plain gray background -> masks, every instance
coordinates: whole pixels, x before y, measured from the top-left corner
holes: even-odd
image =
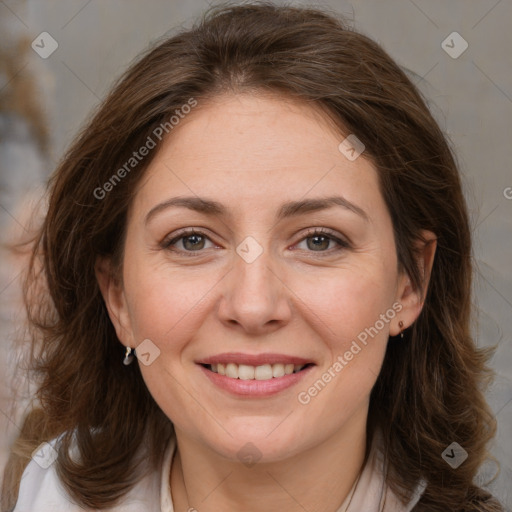
[[[354,27],[379,42],[401,66],[407,69],[426,97],[438,122],[450,138],[459,161],[472,220],[476,266],[474,290],[475,319],[474,334],[480,346],[499,344],[491,364],[498,374],[487,395],[498,422],[498,435],[491,450],[501,463],[501,473],[488,488],[508,506],[512,507],[512,373],[511,331],[512,327],[512,175],[510,168],[512,123],[511,49],[512,45],[512,0],[381,0],[337,1],[306,3],[327,6],[346,16]],[[203,0],[178,1],[96,0],[6,0],[0,3],[0,21],[3,51],[14,51],[14,43],[24,37],[34,41],[41,32],[48,32],[58,42],[58,49],[45,60],[31,50],[15,63],[17,73],[32,76],[50,134],[49,154],[45,159],[36,149],[22,121],[2,115],[0,150],[0,217],[3,239],[11,225],[23,226],[24,218],[19,205],[26,193],[38,194],[44,181],[91,110],[105,94],[114,80],[152,40],[186,27],[210,4]],[[13,353],[9,344],[14,335],[19,310],[18,269],[2,252],[0,280],[0,320],[2,369],[7,375],[13,367]],[[10,390],[3,381],[0,405],[0,464],[5,464],[7,447],[14,437],[21,420],[20,406],[14,411],[9,407]],[[458,54],[464,42],[453,34],[457,31],[469,47],[454,59],[442,47],[443,40]],[[0,76],[0,93],[11,86],[12,77],[3,72]],[[488,464],[481,473],[493,473],[494,465]]]

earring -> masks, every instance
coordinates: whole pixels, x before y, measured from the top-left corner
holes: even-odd
[[[125,358],[124,356],[123,363],[125,365],[129,365],[133,362],[134,356],[132,353],[133,352],[134,354],[134,349],[133,349],[130,347],[126,347]]]
[[[399,322],[400,332],[400,336],[402,340],[404,338],[403,329],[403,321],[400,320]]]

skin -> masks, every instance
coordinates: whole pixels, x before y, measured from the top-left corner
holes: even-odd
[[[108,260],[98,260],[97,276],[111,318],[121,343],[134,348],[148,338],[161,352],[149,366],[139,363],[146,385],[161,408],[175,425],[178,445],[170,481],[175,510],[194,508],[201,512],[224,510],[266,511],[336,511],[346,497],[361,470],[364,456],[369,395],[380,371],[389,335],[396,335],[415,321],[423,305],[407,276],[398,272],[391,219],[379,190],[376,167],[363,155],[351,162],[337,148],[344,138],[315,107],[282,97],[259,94],[229,94],[201,103],[176,126],[148,168],[129,212],[121,284],[111,276]],[[304,357],[317,365],[298,384],[269,398],[237,398],[211,384],[194,361],[223,352],[263,353],[272,352]],[[305,406],[296,397],[313,384],[351,346],[352,341],[398,301],[403,309]],[[335,191],[366,212],[368,220],[345,208],[337,206],[276,221],[276,213],[282,202],[331,196]],[[201,196],[225,204],[229,214],[210,216],[181,207],[162,209],[145,225],[145,216],[155,206],[176,196]],[[237,254],[236,247],[248,236],[252,236],[264,251],[250,264]],[[250,468],[241,463],[236,453],[250,441],[256,446],[262,458]],[[206,239],[182,238],[166,249],[161,242],[172,239],[181,228],[193,228],[206,234]],[[319,240],[306,232],[310,228],[329,228],[335,237],[350,242],[347,248],[328,238]],[[427,286],[436,242],[420,250],[420,264],[424,267]]]

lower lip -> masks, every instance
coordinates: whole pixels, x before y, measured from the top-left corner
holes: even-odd
[[[199,364],[200,368],[213,384],[235,395],[249,397],[265,397],[274,395],[296,384],[307,375],[314,366],[310,366],[298,372],[276,378],[265,380],[245,380],[232,378],[221,375],[210,370]]]

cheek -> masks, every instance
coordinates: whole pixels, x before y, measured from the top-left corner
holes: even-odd
[[[137,340],[148,338],[162,349],[167,345],[177,346],[181,338],[185,339],[188,331],[192,329],[191,325],[196,317],[200,316],[203,302],[217,281],[210,275],[192,273],[186,269],[180,269],[166,268],[161,265],[153,267],[147,262],[134,262],[130,270],[129,282],[133,285],[127,289],[127,293],[130,298],[128,305],[132,331]]]
[[[330,269],[323,274],[317,273],[312,277],[297,279],[292,287],[303,302],[303,312],[318,328],[322,329],[324,339],[329,341],[332,349],[341,350],[361,333],[375,324],[379,319],[380,315],[385,313],[392,305],[394,297],[394,289],[393,274],[379,265],[373,267],[368,265],[363,268],[346,268]],[[384,337],[387,337],[388,323],[383,327],[379,324],[379,330],[384,331]]]
[[[185,349],[190,342],[200,331],[204,318],[207,299],[218,279],[202,274],[167,268],[161,266],[153,267],[148,262],[135,265],[131,268],[130,281],[139,284],[131,289],[129,308],[132,330],[137,342],[148,339],[157,347],[158,356],[148,365],[143,364],[143,358],[139,363],[143,379],[152,396],[160,407],[176,426],[188,430],[204,412],[201,408],[201,401],[191,400],[191,397],[201,397],[201,390],[194,390],[194,378],[190,375],[191,361],[187,360],[187,365],[183,365]]]
[[[305,282],[301,293],[306,295],[306,288],[310,288],[307,304],[310,310],[309,318],[317,324],[316,330],[322,340],[329,356],[322,361],[322,366],[312,379],[304,384],[296,398],[310,418],[315,419],[319,417],[326,418],[324,428],[334,430],[357,410],[367,405],[370,393],[380,371],[387,344],[389,329],[389,322],[396,314],[389,288],[382,280],[377,280],[375,274],[348,272],[339,273],[339,277],[315,281],[315,286]],[[328,417],[324,412],[329,411]]]

